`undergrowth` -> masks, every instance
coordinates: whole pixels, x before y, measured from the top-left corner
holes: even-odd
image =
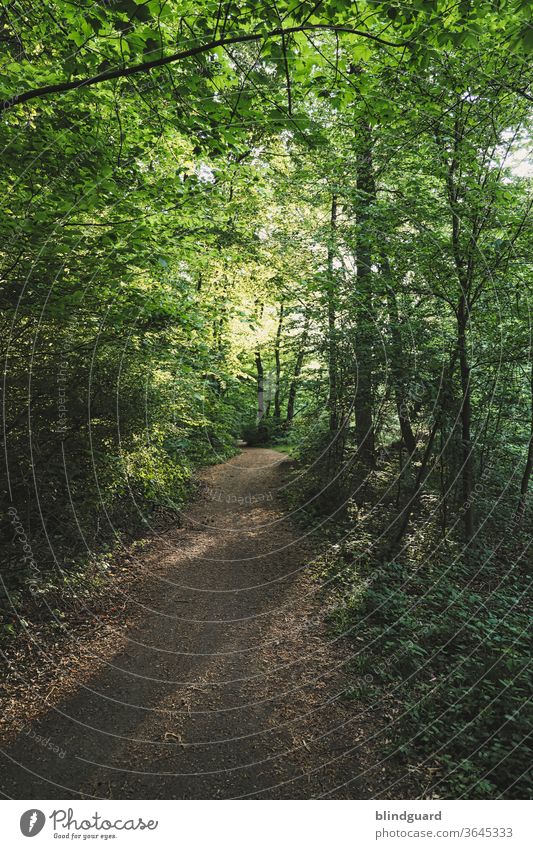
[[[443,541],[434,518],[434,499],[427,495],[413,517],[410,532],[399,555],[392,560],[382,559],[379,541],[386,538],[392,507],[384,497],[377,509],[359,509],[348,503],[348,514],[336,527],[336,541],[327,543],[317,563],[335,601],[328,616],[333,633],[347,639],[353,659],[350,663],[352,686],[348,695],[391,718],[389,755],[402,759],[406,770],[418,773],[422,798],[530,798],[533,792],[530,768],[531,690],[529,620],[531,581],[519,535],[504,535],[504,524],[485,529],[485,534],[466,552],[451,531]],[[381,473],[383,483],[390,483],[386,471]]]

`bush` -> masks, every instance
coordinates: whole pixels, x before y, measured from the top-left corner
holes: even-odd
[[[241,438],[251,447],[268,444],[277,434],[279,427],[277,423],[270,419],[263,419],[259,424],[253,423],[245,424],[242,429]]]

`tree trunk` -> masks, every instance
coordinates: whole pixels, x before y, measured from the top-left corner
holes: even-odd
[[[285,423],[288,427],[292,422],[294,414],[296,395],[299,377],[301,372],[305,355],[305,351],[308,334],[308,322],[306,321],[300,345],[295,364],[293,375],[289,389]]]
[[[264,383],[264,371],[261,354],[258,341],[258,344],[255,353],[256,376],[257,386],[257,419],[256,423],[259,424],[264,416],[265,412]],[[264,304],[256,300],[257,318],[260,323],[263,317]]]
[[[356,390],[354,402],[355,418],[355,433],[358,449],[358,455],[364,466],[370,468],[374,466],[375,452],[375,436],[373,420],[373,336],[372,261],[371,239],[368,232],[368,227],[370,218],[369,207],[375,202],[376,194],[372,157],[372,142],[370,126],[363,123],[359,139],[360,147],[358,156],[356,185],[358,190],[356,255],[357,265],[357,324],[355,338],[355,352],[357,364]]]
[[[531,362],[531,379],[530,383],[531,391],[531,427],[530,436],[527,459],[521,483],[520,494],[517,510],[517,515],[518,521],[522,520],[526,508],[527,496],[531,475],[533,468],[533,356]],[[533,350],[532,348],[531,353],[533,355]]]
[[[413,454],[416,448],[416,440],[412,427],[409,413],[407,393],[405,389],[404,375],[402,369],[405,361],[402,338],[400,330],[400,321],[395,292],[387,281],[386,287],[389,318],[389,326],[392,344],[391,357],[391,374],[394,387],[395,398],[401,435],[409,455]],[[390,268],[388,259],[384,258],[383,265],[386,276],[390,280]]]
[[[440,496],[441,518],[441,526],[442,538],[446,540],[447,530],[447,516],[448,512],[447,497],[446,467],[445,462],[445,443],[443,423],[441,421],[440,432],[440,440],[439,461],[440,469]]]
[[[454,121],[453,152],[448,165],[446,181],[452,228],[451,244],[457,277],[460,287],[460,295],[457,310],[457,345],[459,360],[461,388],[461,404],[460,409],[462,457],[462,505],[465,541],[467,545],[472,540],[474,532],[474,524],[472,499],[474,476],[473,457],[471,439],[471,402],[470,369],[467,345],[467,330],[470,317],[470,295],[472,276],[474,272],[474,261],[472,251],[475,241],[471,235],[469,248],[466,252],[461,246],[461,232],[462,222],[458,187],[455,181],[455,176],[458,170],[460,147],[463,137],[463,128],[458,117]]]
[[[279,318],[275,341],[275,382],[274,405],[274,418],[279,422],[281,415],[280,392],[281,365],[280,360],[280,346],[284,312],[284,307],[283,302],[280,305]]]
[[[334,240],[337,222],[337,197],[332,194],[330,221],[330,231],[327,252],[327,296],[328,318],[328,359],[329,389],[327,406],[329,413],[329,425],[330,433],[335,434],[338,428],[338,373],[336,327],[336,289],[334,273],[334,266],[335,244]]]
[[[446,407],[447,385],[452,381],[458,350],[456,346],[451,356],[446,377],[443,377],[440,395],[437,399],[437,409],[435,419],[424,451],[411,494],[404,506],[390,526],[399,525],[386,549],[385,557],[390,558],[394,557],[407,530],[413,510],[418,502],[426,480],[431,471],[429,463],[436,434],[441,426]]]
[[[255,355],[255,359],[257,378],[257,424],[261,421],[265,413],[264,400],[264,371],[260,351],[256,350]]]
[[[462,466],[462,486],[463,514],[465,541],[469,544],[474,533],[473,505],[472,500],[474,471],[473,466],[473,457],[471,439],[471,401],[470,370],[467,347],[467,340],[468,308],[465,294],[463,292],[460,298],[457,317],[459,362],[460,366],[461,390],[462,395],[460,412],[461,424]]]

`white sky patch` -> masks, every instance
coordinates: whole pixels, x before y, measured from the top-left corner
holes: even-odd
[[[507,165],[514,176],[525,178],[533,177],[533,150],[530,148],[522,147],[517,150],[513,151],[508,158]]]
[[[215,183],[215,175],[213,169],[206,164],[202,162],[195,170],[196,175],[201,182],[208,183]]]
[[[529,133],[524,130],[515,135],[514,140],[512,131],[510,130],[503,134],[504,142],[500,151],[500,157],[505,159],[504,163],[505,167],[513,177],[528,178],[533,177],[533,141]],[[505,143],[512,142],[511,148],[508,152],[505,148]]]

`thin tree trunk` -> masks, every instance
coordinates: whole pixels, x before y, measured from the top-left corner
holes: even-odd
[[[445,539],[447,532],[447,513],[448,511],[447,504],[446,471],[444,453],[445,444],[443,426],[441,421],[440,432],[440,448],[439,452],[440,456],[440,495],[441,517],[441,524],[442,538]]]
[[[533,347],[532,345],[531,356],[531,380],[530,384],[531,390],[531,427],[530,436],[527,459],[521,483],[520,494],[517,510],[517,515],[518,521],[522,521],[526,506],[529,484],[533,467]]]
[[[275,341],[275,382],[274,405],[274,417],[278,423],[281,418],[280,389],[281,368],[280,355],[280,347],[284,313],[284,307],[283,302],[280,305],[279,318]]]
[[[335,239],[335,234],[337,223],[337,196],[332,195],[330,219],[330,231],[327,252],[327,296],[328,318],[328,359],[329,389],[327,406],[329,413],[329,425],[330,433],[335,434],[338,428],[338,378],[336,312],[336,289],[334,273]]]
[[[400,523],[391,543],[387,550],[387,558],[392,557],[397,551],[400,543],[407,530],[412,512],[419,499],[421,493],[428,473],[428,465],[432,450],[434,440],[440,424],[440,418],[437,416],[431,431],[413,489],[412,493],[407,503],[396,518]]]
[[[412,427],[408,407],[402,368],[405,362],[398,309],[395,293],[391,285],[387,283],[386,287],[389,318],[389,326],[392,344],[391,359],[391,374],[394,386],[395,399],[400,429],[402,438],[409,455],[413,454],[416,448],[416,439]],[[384,258],[383,265],[386,276],[390,279],[390,268],[388,259]]]
[[[357,289],[356,294],[358,306],[355,340],[355,350],[357,362],[357,384],[354,402],[355,416],[355,433],[358,449],[358,456],[367,468],[373,467],[375,456],[375,436],[373,420],[373,383],[372,344],[373,336],[372,261],[371,240],[368,233],[369,207],[375,202],[376,194],[372,157],[372,142],[370,126],[363,123],[361,130],[356,183],[358,192],[356,253],[357,265]]]
[[[296,360],[292,379],[290,384],[288,396],[287,409],[285,424],[290,425],[293,420],[298,383],[304,360],[308,334],[308,322],[306,322],[302,336],[299,349]]]
[[[396,508],[398,509],[400,504],[402,491],[403,465],[403,446],[401,440],[398,443],[398,466],[397,487],[397,491],[395,503]]]
[[[473,504],[472,500],[474,471],[473,466],[473,453],[471,441],[471,401],[470,368],[468,358],[466,334],[468,319],[468,309],[466,301],[466,297],[463,292],[460,298],[457,318],[458,332],[458,343],[462,397],[460,410],[461,426],[462,460],[462,484],[463,514],[465,542],[469,544],[474,534]]]
[[[470,369],[467,344],[467,333],[470,316],[470,290],[474,267],[473,256],[461,249],[461,210],[459,206],[459,191],[455,181],[455,175],[459,166],[459,155],[463,130],[458,117],[454,124],[454,144],[452,157],[448,165],[447,178],[448,201],[451,213],[452,235],[452,251],[461,292],[457,309],[457,342],[460,368],[461,396],[460,416],[461,424],[462,468],[462,506],[465,543],[469,544],[474,534],[473,494],[474,478],[473,451],[471,439],[471,400]],[[473,246],[471,237],[469,250]]]
[[[255,359],[257,378],[257,423],[259,423],[263,417],[265,412],[264,401],[264,371],[260,351],[256,350],[255,355]]]
[[[257,385],[257,423],[258,425],[264,416],[265,412],[264,385],[264,371],[260,349],[258,342],[255,354],[256,375]],[[256,301],[258,322],[262,320],[264,306],[260,301]]]
[[[447,378],[442,381],[441,396],[434,423],[431,430],[411,494],[407,502],[397,516],[391,525],[399,524],[398,528],[387,548],[385,556],[389,559],[395,555],[407,530],[413,510],[418,501],[427,478],[430,472],[429,463],[436,434],[441,426],[445,410],[446,396],[445,387],[447,383],[451,382],[458,352],[457,346],[452,354],[448,368]]]

